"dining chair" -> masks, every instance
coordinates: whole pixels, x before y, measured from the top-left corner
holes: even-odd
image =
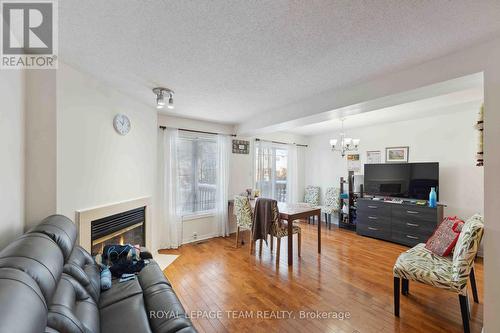
[[[410,280],[433,286],[439,288],[448,290],[458,294],[464,331],[466,333],[470,333],[469,322],[469,316],[470,312],[467,294],[467,283],[470,278],[474,302],[479,303],[474,271],[474,263],[482,236],[484,228],[483,217],[477,214],[467,220],[463,226],[458,239],[452,256],[446,257],[439,256],[426,249],[424,243],[417,244],[416,246],[401,254],[398,258],[393,268],[394,280],[394,308],[395,316],[399,317],[400,297],[400,280],[402,280],[402,295],[409,295],[409,282]]]
[[[280,215],[277,202],[275,200],[272,206],[273,222],[270,228],[269,234],[271,237],[271,242],[270,249],[272,254],[273,250],[274,236],[277,240],[276,255],[276,263],[278,266],[280,259],[281,238],[288,237],[288,228],[287,224],[280,219]],[[293,225],[292,230],[292,234],[297,234],[298,240],[298,256],[301,257],[301,229],[298,225]],[[261,244],[262,247],[262,241]]]
[[[316,207],[320,205],[320,187],[316,186],[312,186],[310,185],[305,188],[304,202],[312,207]],[[311,221],[311,217],[307,219],[309,224]],[[312,221],[314,225],[315,217],[312,217]]]
[[[242,196],[234,196],[234,209],[235,211],[237,228],[236,233],[236,248],[238,248],[240,230],[250,230],[250,244],[252,238],[251,229],[252,231],[253,216],[252,209],[248,197]]]
[[[324,205],[320,206],[322,214],[326,215],[325,216],[325,220],[328,225],[329,229],[331,229],[331,222],[332,214],[338,214],[340,207],[340,189],[333,187],[328,187],[325,194],[325,200]]]

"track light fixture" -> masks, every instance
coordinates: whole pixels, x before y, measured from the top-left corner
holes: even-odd
[[[159,110],[160,109],[164,108],[166,104],[168,109],[174,109],[174,103],[173,99],[174,91],[170,89],[161,87],[153,88],[153,92],[156,96],[156,106]],[[168,94],[168,105],[165,99],[167,96]]]

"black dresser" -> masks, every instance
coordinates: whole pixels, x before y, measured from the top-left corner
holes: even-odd
[[[425,206],[421,206],[407,202],[401,204],[374,200],[366,198],[360,198],[357,202],[357,224],[356,229],[358,234],[381,239],[409,246],[413,246],[419,243],[426,242],[433,232],[439,222],[443,217],[443,206],[439,204],[437,208],[432,208]]]

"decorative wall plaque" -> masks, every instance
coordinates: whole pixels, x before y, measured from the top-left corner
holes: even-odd
[[[249,141],[241,140],[232,140],[232,152],[238,154],[249,154],[249,147],[250,143]]]

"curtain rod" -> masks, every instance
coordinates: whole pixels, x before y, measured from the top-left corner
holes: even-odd
[[[278,144],[282,144],[286,145],[291,144],[295,145],[299,147],[307,147],[309,146],[304,144],[290,143],[281,142],[277,141],[265,140],[257,138],[256,137],[255,141],[260,141],[273,143]]]
[[[181,128],[177,129],[180,131],[184,131],[189,132],[206,134],[217,135],[227,135],[232,137],[236,137],[236,134],[230,134],[211,132],[195,130]],[[164,130],[168,127],[164,126],[159,126],[160,129]]]

